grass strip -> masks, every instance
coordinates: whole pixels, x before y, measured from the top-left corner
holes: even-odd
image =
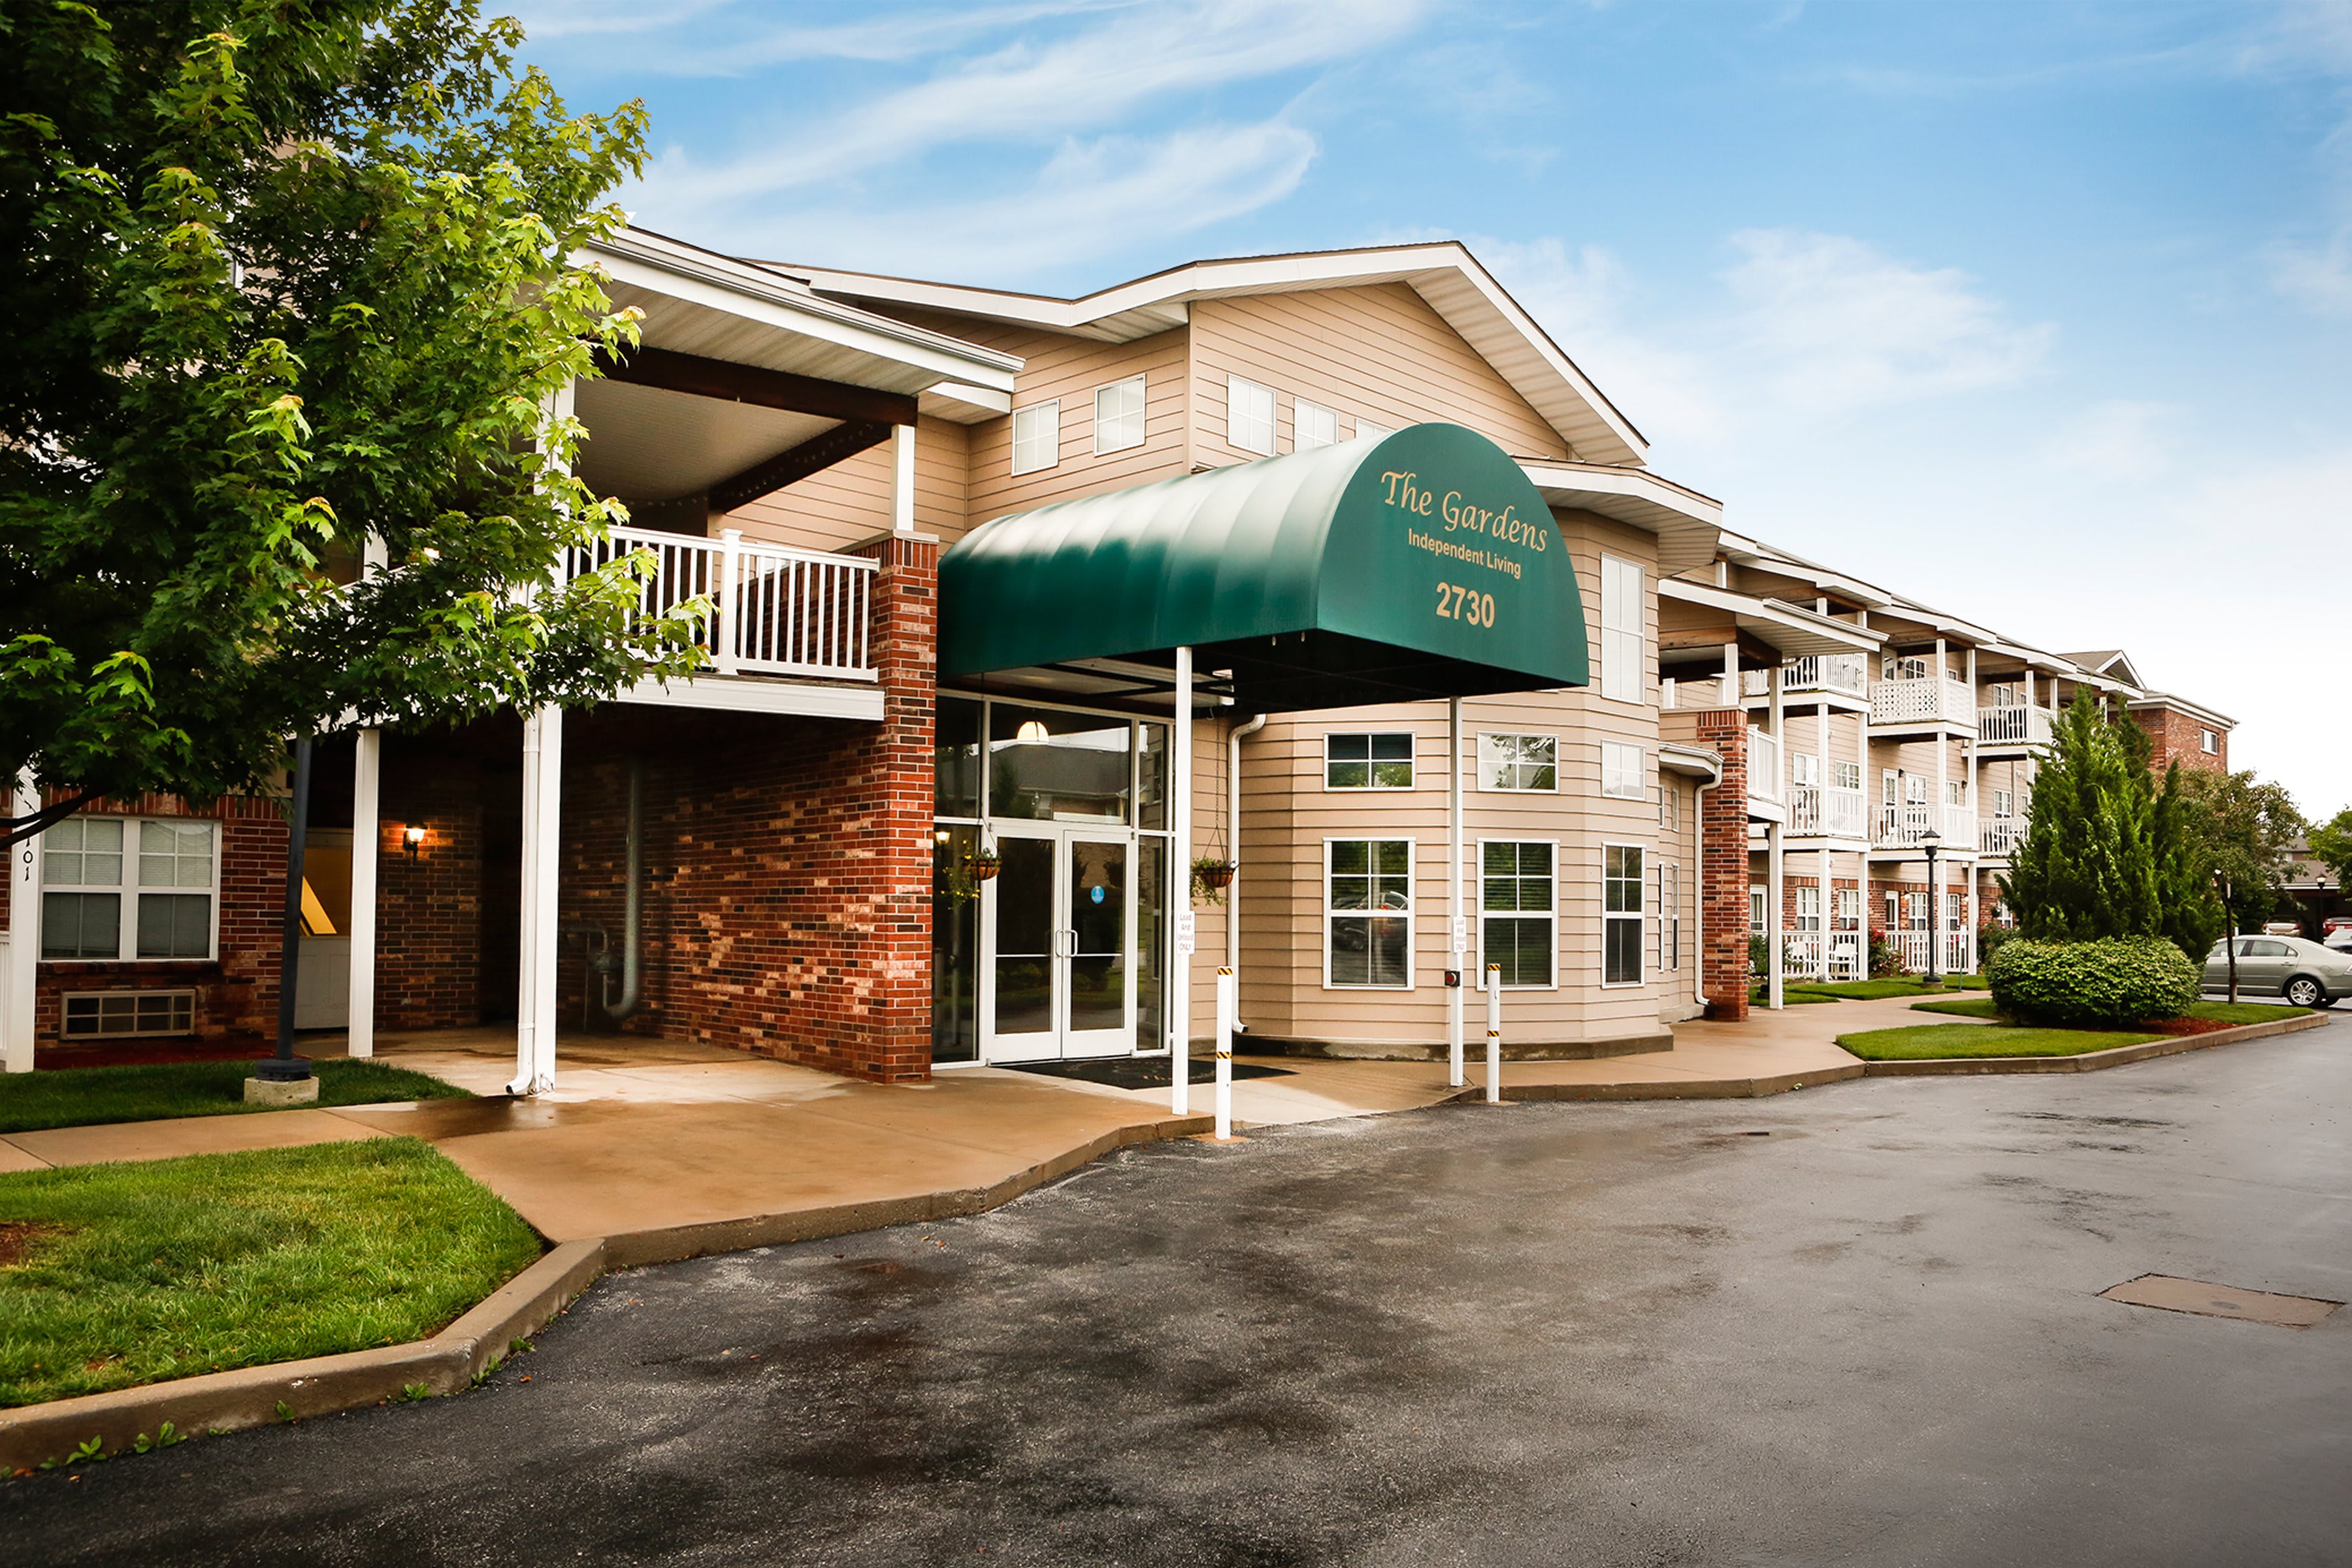
[[[2162,1039],[2165,1036],[2143,1032],[2021,1027],[1940,1023],[1860,1032],[1838,1037],[1836,1044],[1864,1060],[1892,1060],[2072,1056]]]
[[[66,1068],[0,1076],[0,1133],[173,1118],[266,1111],[281,1108],[246,1105],[242,1088],[257,1064],[250,1059]],[[317,1106],[339,1106],[469,1096],[467,1090],[416,1072],[375,1062],[334,1059],[313,1064],[320,1083]]]
[[[1979,975],[1945,976],[1941,984],[1933,991],[1916,980],[1893,977],[1858,981],[1828,983],[1815,982],[1788,983],[1783,988],[1790,992],[1801,991],[1851,1000],[1872,1000],[1900,996],[1936,995],[1954,990],[1982,989],[1984,984]]]
[[[2284,1005],[2199,1002],[2189,1008],[2185,1016],[2239,1025],[2272,1022],[2297,1016],[2305,1010]],[[1914,1003],[1912,1011],[1985,1018],[2000,1018],[2002,1015],[1990,997]]]
[[[1839,996],[1820,992],[1803,990],[1783,984],[1783,1001],[1785,1005],[1837,1003],[1843,999]],[[1759,988],[1751,994],[1751,1005],[1759,1006],[1768,1005],[1769,994],[1766,989]]]
[[[0,1174],[0,1406],[17,1405],[217,1371],[398,1343],[436,1333],[539,1257],[541,1240],[510,1208],[421,1140],[384,1138],[302,1147]]]

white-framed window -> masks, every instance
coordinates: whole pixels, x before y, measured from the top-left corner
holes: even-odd
[[[1661,829],[1667,834],[1678,833],[1680,829],[1680,785],[1671,779],[1662,779],[1658,786]]]
[[[1906,805],[1927,805],[1929,781],[1925,774],[1905,774],[1904,781]]]
[[[1928,661],[1925,657],[1887,655],[1882,658],[1882,679],[1886,680],[1916,679],[1926,679],[1928,673]]]
[[[1640,563],[1604,554],[1601,560],[1601,695],[1609,700],[1633,702],[1643,701],[1645,680],[1643,663],[1643,570]]]
[[[1510,792],[1558,792],[1558,740],[1555,735],[1481,733],[1478,738],[1480,782],[1483,790]]]
[[[1059,456],[1059,399],[1032,405],[1013,411],[1011,473],[1017,476],[1057,467]]]
[[[1965,674],[1960,668],[1949,666],[1946,666],[1944,672],[1948,680],[1958,683],[1965,683]]]
[[[1412,985],[1413,841],[1410,839],[1326,839],[1325,985],[1328,987],[1410,989]]]
[[[1749,909],[1748,929],[1751,934],[1761,934],[1765,930],[1765,912],[1767,901],[1767,888],[1751,884],[1748,901]]]
[[[41,958],[53,961],[209,960],[215,956],[218,879],[218,824],[193,819],[76,816],[55,825],[42,835]]]
[[[1394,433],[1394,428],[1360,416],[1354,422],[1354,439],[1378,440]]]
[[[1956,931],[1963,929],[1963,906],[1964,895],[1957,889],[1948,889],[1946,895],[1946,931]]]
[[[1905,892],[1903,896],[1903,916],[1905,928],[1913,931],[1927,931],[1932,906],[1927,894],[1924,892]]]
[[[194,1033],[194,991],[184,989],[67,993],[61,997],[62,1036],[68,1038],[96,1038],[184,1036]]]
[[[1959,806],[1966,805],[1965,793],[1965,780],[1948,780],[1946,784],[1946,805]]]
[[[1413,787],[1414,737],[1409,732],[1353,732],[1325,735],[1325,787],[1331,790],[1407,789]]]
[[[1996,818],[2008,818],[2013,816],[2014,796],[2012,791],[2006,789],[1994,789],[1993,794],[1993,814]]]
[[[1139,447],[1145,442],[1146,376],[1138,375],[1099,387],[1095,394],[1094,450],[1097,456]]]
[[[1550,989],[1556,985],[1557,848],[1551,841],[1479,841],[1481,873],[1478,988],[1485,989],[1488,964],[1500,965],[1500,984],[1506,989]]]
[[[1860,763],[1852,761],[1839,761],[1832,763],[1832,774],[1835,786],[1839,788],[1858,791],[1863,788],[1863,770]]]
[[[1605,797],[1643,799],[1646,795],[1643,748],[1639,745],[1603,741],[1600,745],[1601,770],[1601,793]]]
[[[1294,401],[1294,450],[1302,451],[1338,445],[1338,415],[1335,410],[1301,399]]]
[[[1799,886],[1794,889],[1796,910],[1794,929],[1801,931],[1819,931],[1822,928],[1822,894],[1819,886]]]
[[[1816,754],[1808,752],[1791,752],[1789,759],[1790,767],[1790,782],[1796,785],[1805,787],[1817,786],[1820,781],[1819,766],[1820,759]]]
[[[1603,846],[1603,905],[1602,983],[1604,986],[1636,985],[1644,982],[1645,890],[1645,848],[1636,845],[1607,844]]]
[[[1228,443],[1238,449],[1271,456],[1276,452],[1276,395],[1273,389],[1238,376],[1229,376],[1228,395]]]
[[[2216,731],[2210,729],[2200,729],[2200,744],[2202,752],[2208,754],[2218,754],[2220,747],[2219,743],[2220,738]]]
[[[1682,892],[1679,865],[1662,864],[1659,868],[1659,905],[1661,912],[1661,967],[1669,972],[1678,972],[1682,966]]]
[[[1837,929],[1850,931],[1859,929],[1861,921],[1861,891],[1855,888],[1843,888],[1833,890],[1833,919]]]
[[[1900,770],[1887,769],[1882,771],[1882,805],[1890,807],[1899,805],[1901,799],[1900,789]]]
[[[1987,693],[1990,705],[1997,708],[2019,706],[2022,705],[2019,687],[2007,683],[1994,682],[1988,685]]]

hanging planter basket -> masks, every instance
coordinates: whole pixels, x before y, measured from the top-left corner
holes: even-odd
[[[984,882],[993,879],[1001,870],[1002,863],[1000,857],[992,851],[983,851],[966,858],[964,863],[967,872],[974,882]]]
[[[1204,887],[1212,890],[1221,891],[1231,886],[1237,870],[1235,863],[1225,861],[1203,862],[1198,868],[1201,879]]]

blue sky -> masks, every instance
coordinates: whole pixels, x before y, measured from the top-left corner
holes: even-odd
[[[969,0],[962,4],[778,5],[724,0],[552,0],[523,9],[535,59],[582,108],[642,96],[652,112],[654,164],[624,201],[646,226],[735,253],[1074,294],[1198,257],[1463,237],[1651,438],[1656,470],[1724,499],[1731,525],[2048,647],[2126,647],[2147,679],[2239,717],[2233,762],[2284,780],[2315,816],[2352,796],[2352,0],[2249,5],[1559,4],[1428,0]]]

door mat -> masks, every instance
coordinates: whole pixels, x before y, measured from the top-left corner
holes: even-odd
[[[1011,1069],[1124,1089],[1138,1089],[1172,1087],[1172,1076],[1168,1057],[1148,1058],[1116,1058],[1013,1064],[1003,1064]],[[1231,1067],[1234,1079],[1295,1075],[1292,1069],[1237,1062]],[[1192,1084],[1214,1083],[1214,1058],[1191,1057],[1189,1080]]]

